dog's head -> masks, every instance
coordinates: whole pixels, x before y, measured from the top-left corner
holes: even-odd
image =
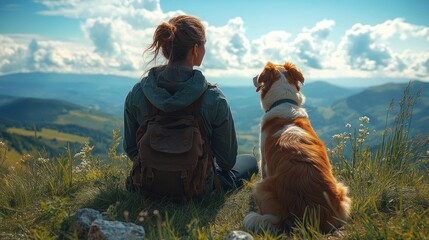
[[[261,91],[261,106],[265,111],[269,109],[274,102],[284,99],[289,99],[296,102],[299,106],[304,104],[305,98],[301,91],[300,83],[304,85],[304,78],[301,72],[294,64],[287,62],[283,65],[278,65],[268,62],[265,66],[263,70],[260,74],[253,78],[253,82],[257,92]]]

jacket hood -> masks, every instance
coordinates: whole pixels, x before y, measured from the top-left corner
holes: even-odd
[[[165,112],[173,112],[187,107],[201,96],[207,88],[208,84],[205,78],[201,72],[184,66],[163,66],[154,68],[149,71],[148,76],[144,77],[140,84],[144,94],[151,103],[157,108]]]

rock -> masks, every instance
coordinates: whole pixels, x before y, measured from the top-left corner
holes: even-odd
[[[143,227],[132,223],[126,223],[118,221],[111,221],[100,219],[96,219],[92,224],[89,231],[88,236],[88,240],[106,240],[129,239],[137,239],[135,240],[143,239],[145,235],[145,231]]]
[[[253,240],[254,238],[249,233],[242,231],[234,231],[230,233],[229,233],[225,240]]]
[[[88,208],[84,208],[78,210],[75,214],[74,228],[76,231],[78,239],[91,240],[100,240],[133,239],[137,240],[139,239],[143,239],[145,235],[145,231],[143,227],[132,223],[126,223],[118,221],[110,221],[104,216],[99,212],[93,209]]]
[[[97,219],[102,219],[103,217],[101,213],[93,209],[88,208],[84,208],[78,210],[75,215],[75,219],[74,226],[78,236],[78,239],[87,239],[89,230],[93,221]]]

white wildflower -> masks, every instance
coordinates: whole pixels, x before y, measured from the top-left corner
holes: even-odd
[[[369,123],[369,119],[370,121],[369,117],[365,116],[361,117],[359,117],[359,121],[360,121],[364,123]]]
[[[336,134],[332,136],[333,139],[338,140],[342,139],[343,138],[343,134]]]
[[[75,154],[74,157],[75,158],[79,158],[77,157],[81,158],[84,158],[86,155],[86,153],[82,151],[80,152]]]
[[[365,139],[363,138],[358,138],[357,141],[359,143],[363,143]]]
[[[40,158],[42,157],[38,158],[38,161],[43,164],[47,163],[49,160],[49,158]]]
[[[4,144],[1,140],[0,142],[0,147],[5,147],[5,142]]]
[[[347,128],[351,128],[351,124],[349,123],[348,123],[344,126]]]
[[[74,173],[72,174],[78,174],[82,172],[82,169],[78,166],[74,168],[73,168],[72,172]]]
[[[32,159],[34,157],[32,155],[28,154],[24,154],[20,160],[21,163],[24,163]]]

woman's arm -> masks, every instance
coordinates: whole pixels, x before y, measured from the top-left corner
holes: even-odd
[[[139,124],[131,109],[131,102],[130,104],[131,99],[130,92],[127,97],[125,101],[124,110],[124,133],[123,146],[124,150],[129,158],[132,160],[134,159],[138,152],[137,148],[136,137],[136,133],[139,126]]]
[[[211,125],[213,129],[212,132],[211,146],[218,165],[225,171],[229,170],[235,165],[237,153],[237,142],[235,129],[234,122],[230,108],[228,103],[222,94],[219,101],[217,101],[217,107],[216,116],[214,120]]]

